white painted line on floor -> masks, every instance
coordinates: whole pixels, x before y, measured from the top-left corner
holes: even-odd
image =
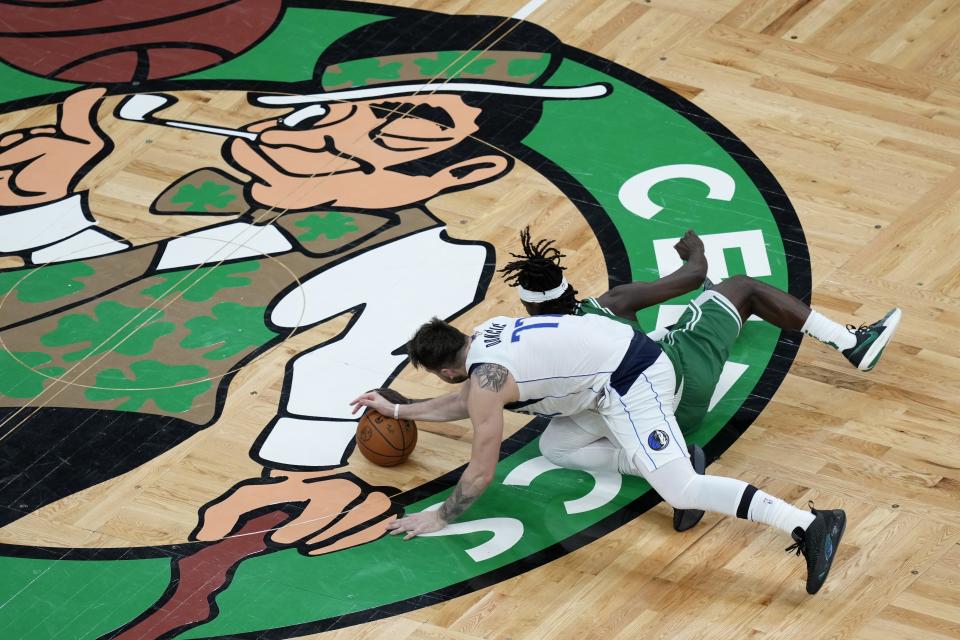
[[[518,20],[524,20],[546,2],[548,0],[531,0],[511,17]]]

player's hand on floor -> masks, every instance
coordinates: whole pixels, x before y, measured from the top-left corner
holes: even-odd
[[[444,528],[447,524],[440,516],[438,511],[423,511],[425,512],[416,513],[397,520],[387,525],[387,528],[392,535],[406,534],[403,540],[408,540],[418,535],[435,532]]]

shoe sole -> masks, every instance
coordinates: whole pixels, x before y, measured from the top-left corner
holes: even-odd
[[[845,532],[846,524],[846,517],[844,516],[840,531],[836,539],[833,544],[834,550],[832,558],[824,576],[816,590],[812,591],[807,588],[808,594],[813,595],[817,593],[822,588],[829,576],[833,562],[836,558],[840,543]]]
[[[862,359],[858,368],[863,371],[871,371],[875,366],[883,351],[892,338],[901,319],[902,313],[899,308],[895,308],[884,318],[882,326],[886,329],[869,348]]]

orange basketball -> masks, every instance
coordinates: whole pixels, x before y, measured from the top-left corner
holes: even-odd
[[[414,421],[389,417],[369,409],[364,412],[358,423],[356,438],[357,445],[363,455],[373,463],[382,466],[392,466],[397,465],[405,461],[414,449],[417,441],[417,427]]]

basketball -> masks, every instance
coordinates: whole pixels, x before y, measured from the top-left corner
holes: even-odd
[[[0,60],[20,69],[44,77],[84,83],[122,83],[173,77],[210,67],[230,59],[249,48],[270,32],[281,14],[282,0],[242,0],[226,3],[221,0],[165,0],[161,2],[131,2],[127,0],[102,0],[94,3],[35,2],[5,4],[0,39]]]
[[[368,408],[364,413],[358,423],[356,438],[357,445],[363,455],[372,462],[380,466],[394,466],[403,463],[415,448],[417,440],[417,427],[414,421],[385,416]]]

